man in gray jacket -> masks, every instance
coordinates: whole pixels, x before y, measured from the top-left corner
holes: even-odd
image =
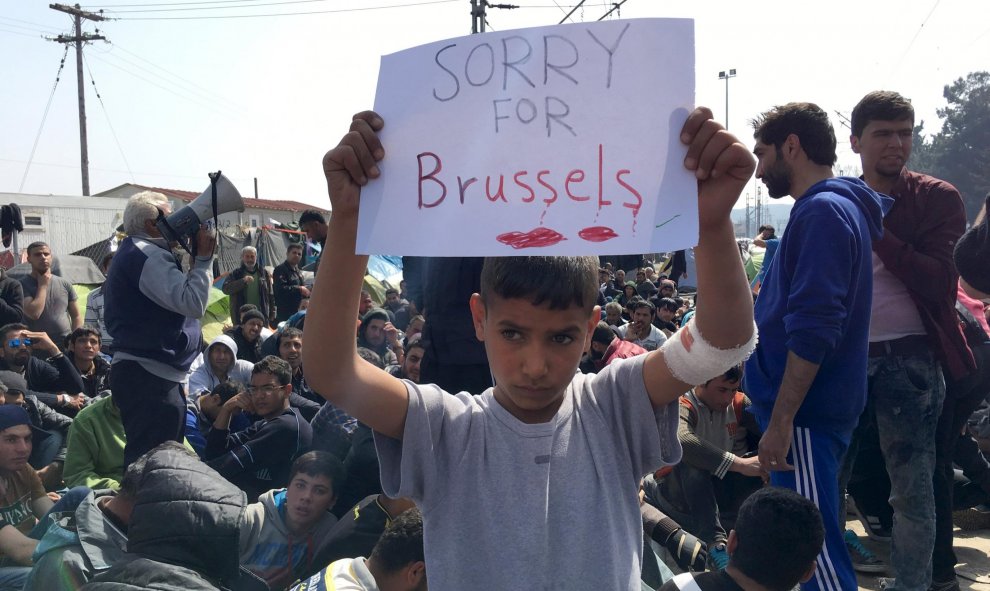
[[[33,557],[34,565],[26,584],[25,589],[43,589],[47,591],[76,591],[80,586],[108,569],[124,557],[127,541],[127,531],[148,457],[143,456],[128,467],[116,494],[110,489],[91,491],[74,511],[52,516],[54,523],[38,544]]]

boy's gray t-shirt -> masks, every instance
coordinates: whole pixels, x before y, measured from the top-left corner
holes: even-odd
[[[476,589],[497,590],[571,590],[578,589],[639,590],[643,535],[638,496],[639,481],[643,475],[680,460],[677,400],[654,412],[642,378],[645,355],[612,363],[597,375],[576,374],[567,388],[560,408],[551,422],[527,425],[515,418],[494,399],[492,388],[477,397],[464,393],[452,395],[433,385],[417,385],[407,381],[409,404],[402,442],[375,433],[384,493],[391,497],[410,497],[422,509],[430,591]]]
[[[65,348],[64,338],[72,331],[71,323],[68,313],[68,303],[78,300],[71,282],[57,275],[53,275],[48,286],[45,305],[41,315],[37,321],[28,319],[26,323],[31,331],[46,332],[55,344],[60,348]],[[37,294],[38,284],[36,279],[31,274],[20,278],[25,298],[34,298]]]

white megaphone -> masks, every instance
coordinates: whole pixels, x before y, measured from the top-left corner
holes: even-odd
[[[245,208],[241,195],[231,182],[218,171],[209,175],[211,184],[203,193],[191,202],[166,217],[161,211],[156,221],[156,226],[164,238],[170,242],[178,242],[189,254],[195,254],[190,250],[188,239],[194,236],[202,224],[222,214],[230,212],[243,212]]]

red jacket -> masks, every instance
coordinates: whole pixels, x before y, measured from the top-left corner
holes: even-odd
[[[958,276],[952,258],[955,243],[964,232],[966,224],[965,210],[958,190],[948,182],[929,176],[909,171],[904,167],[890,194],[896,202],[883,220],[884,234],[882,239],[873,243],[873,249],[888,270],[905,284],[919,312],[934,352],[948,378],[959,379],[975,368],[975,362],[962,333],[955,310]]]
[[[615,337],[606,350],[602,359],[602,367],[606,366],[616,359],[624,359],[629,358],[647,353],[647,350],[632,342],[623,340]]]

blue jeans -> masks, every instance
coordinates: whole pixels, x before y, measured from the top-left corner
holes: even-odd
[[[31,567],[21,566],[6,566],[0,568],[0,591],[22,591],[32,569]]]
[[[888,588],[892,591],[927,591],[932,581],[932,556],[935,538],[935,509],[933,487],[936,429],[945,394],[945,383],[939,365],[931,353],[919,356],[888,356],[868,359],[868,400],[854,436],[846,462],[847,469],[855,460],[856,452],[861,443],[878,442],[890,479],[891,488],[889,502],[894,512],[891,549],[891,566],[896,581]]]

